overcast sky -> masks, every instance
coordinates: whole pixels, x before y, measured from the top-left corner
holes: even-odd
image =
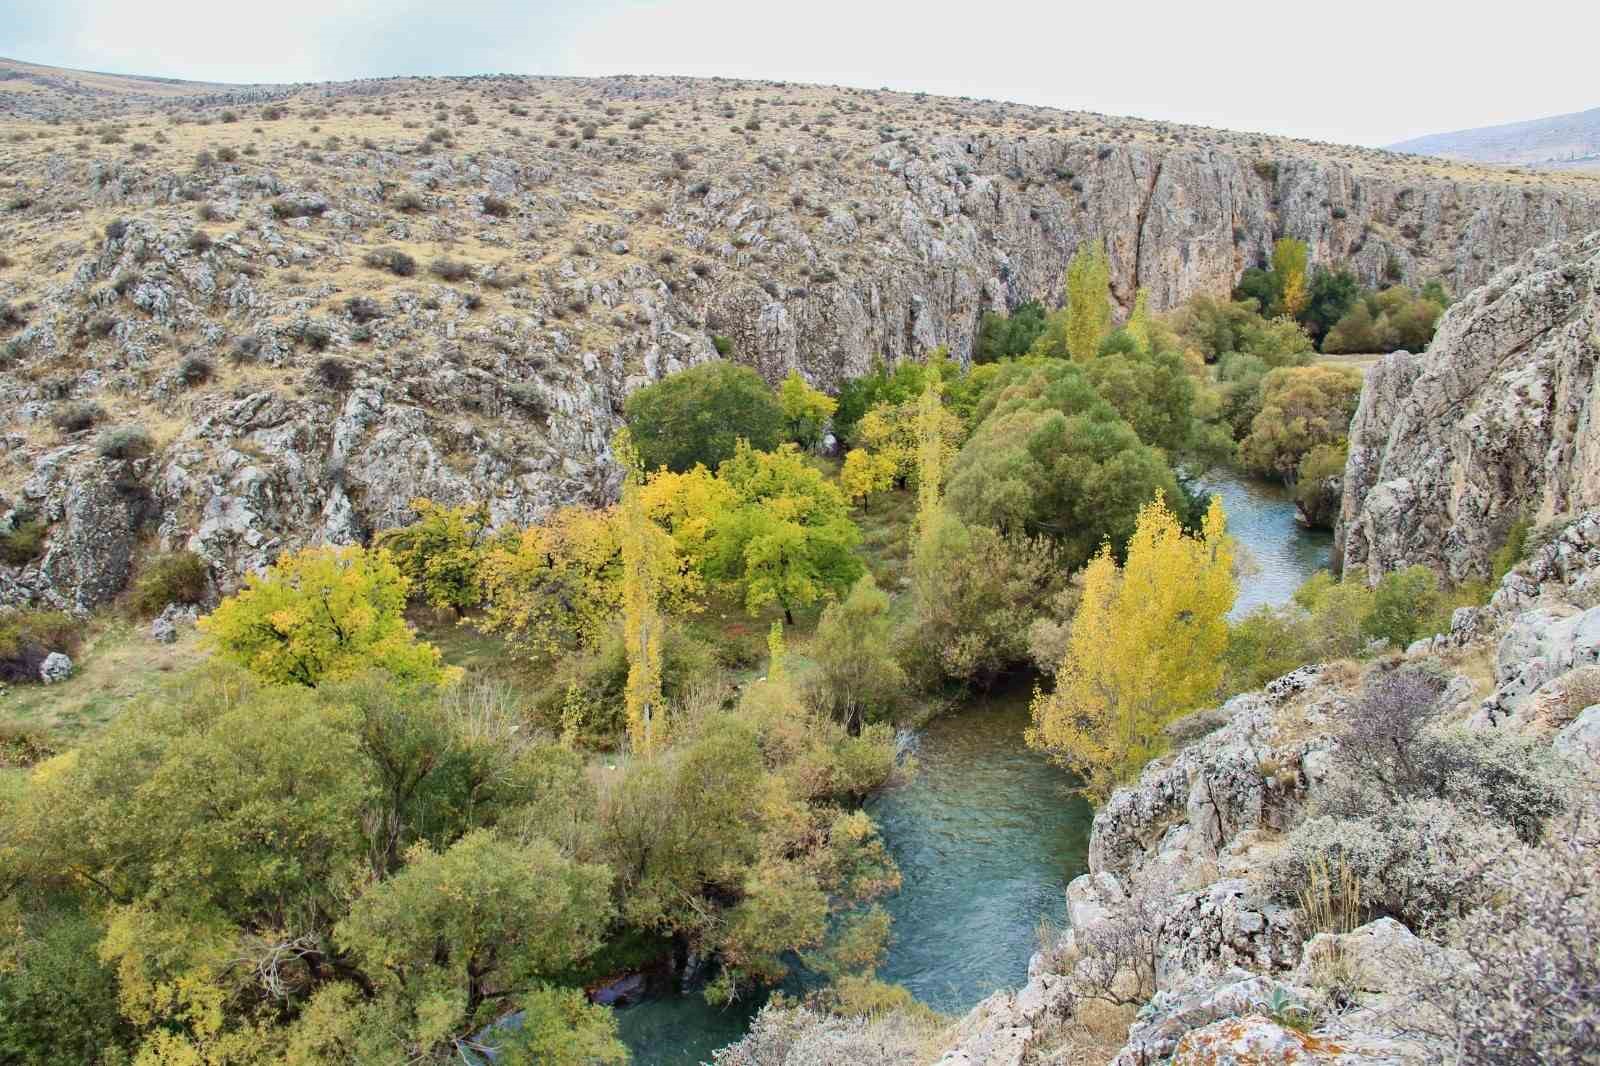
[[[778,5],[751,0],[579,0],[265,0],[0,0],[0,56],[76,68],[231,82],[324,80],[398,74],[516,73],[590,75],[641,73],[758,77],[982,97],[1378,146],[1417,135],[1600,107],[1596,48],[1600,38],[1600,4],[1593,0],[1518,0],[1508,5],[1430,0],[1179,2],[969,0],[963,3],[806,0]]]

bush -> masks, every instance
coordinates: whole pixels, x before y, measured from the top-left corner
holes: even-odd
[[[168,604],[175,603],[189,605],[201,603],[207,594],[210,570],[204,560],[192,551],[180,550],[155,556],[147,562],[135,585],[133,601],[137,609],[147,615],[159,614]]]
[[[906,675],[896,659],[889,597],[877,587],[870,573],[861,577],[845,600],[825,607],[808,650],[818,665],[817,676],[810,693],[814,705],[852,728],[891,717],[906,689]]]
[[[408,254],[397,249],[389,248],[371,250],[364,255],[363,260],[367,266],[388,271],[399,277],[410,277],[416,274],[417,264],[414,258]]]
[[[0,561],[9,566],[17,567],[24,566],[40,556],[44,549],[47,526],[41,519],[13,517],[13,527],[0,533]]]
[[[64,612],[39,609],[21,609],[0,612],[0,681],[30,682],[39,680],[39,669],[46,657],[53,652],[73,653],[77,650],[81,637],[81,624]]]
[[[512,206],[505,200],[495,195],[486,195],[482,200],[481,206],[483,213],[496,218],[507,218],[512,212]]]
[[[1294,494],[1300,518],[1309,528],[1332,529],[1337,518],[1342,498],[1341,485],[1348,449],[1346,441],[1334,444],[1320,444],[1313,447],[1303,456],[1296,471]]]
[[[199,253],[205,252],[211,248],[213,243],[211,238],[205,231],[196,229],[190,233],[186,241],[187,247],[192,251]]]
[[[252,334],[245,334],[234,339],[229,349],[229,358],[232,363],[237,364],[254,363],[259,358],[263,343],[259,336]]]
[[[1473,912],[1455,925],[1448,945],[1465,956],[1465,965],[1452,966],[1428,995],[1454,1024],[1437,1035],[1441,1046],[1452,1046],[1455,1062],[1496,1066],[1525,1063],[1592,1063],[1600,1040],[1600,1026],[1593,1008],[1600,984],[1600,881],[1595,878],[1592,848],[1565,837],[1543,848],[1497,856],[1484,878],[1496,904]]]
[[[51,416],[52,425],[59,431],[65,433],[79,433],[91,428],[104,417],[104,411],[99,405],[92,402],[75,402],[62,405]]]
[[[131,460],[147,457],[153,450],[153,442],[148,432],[141,426],[121,426],[102,432],[97,444],[98,452],[103,458],[121,460]]]
[[[353,380],[353,372],[348,363],[342,360],[330,357],[319,361],[313,372],[315,380],[329,390],[338,391],[348,388]]]
[[[292,199],[285,197],[280,197],[271,202],[270,208],[275,217],[281,220],[302,217],[317,217],[326,211],[327,205],[320,200],[310,198]]]
[[[1395,649],[1403,649],[1413,641],[1440,631],[1440,612],[1444,602],[1439,590],[1436,577],[1427,566],[1418,565],[1384,575],[1374,590],[1371,611],[1363,623],[1362,630],[1370,639],[1385,640]]]
[[[460,261],[450,259],[446,257],[440,257],[432,261],[429,266],[430,272],[436,277],[449,282],[456,282],[467,278],[471,273],[470,265]]]
[[[213,364],[203,356],[191,355],[183,359],[178,369],[178,379],[185,385],[191,387],[203,384],[212,377],[214,370]]]
[[[27,768],[57,754],[57,749],[49,736],[42,728],[14,722],[0,722],[0,768]],[[4,1040],[0,1037],[0,1048],[6,1047]],[[0,1030],[3,1030],[4,1022],[0,1020]],[[4,980],[0,979],[0,988]]]
[[[356,296],[350,298],[346,304],[347,311],[352,319],[358,323],[364,324],[383,317],[382,309],[376,300],[368,297]]]
[[[754,370],[724,362],[711,362],[682,371],[634,392],[625,402],[624,413],[645,469],[663,467],[683,473],[698,463],[712,469],[734,454],[737,440],[746,440],[755,451],[770,451],[782,440],[782,411],[767,384]]]
[[[332,332],[327,326],[316,322],[304,322],[298,330],[299,339],[307,345],[312,351],[323,351],[332,343]]]

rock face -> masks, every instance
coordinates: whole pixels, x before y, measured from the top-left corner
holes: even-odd
[[[1542,522],[1600,504],[1600,401],[1594,371],[1600,356],[1600,236],[1600,232],[1531,252],[1448,310],[1427,353],[1389,355],[1368,376],[1352,428],[1337,538],[1344,567],[1365,567],[1370,580],[1404,565],[1425,564],[1458,581],[1486,576],[1491,556],[1519,516]]]
[[[815,87],[666,78],[490,79],[262,88],[164,99],[96,97],[96,113],[185,122],[268,100],[318,113],[319,145],[297,144],[268,123],[238,154],[200,159],[162,138],[125,150],[64,151],[50,126],[15,151],[11,179],[28,187],[33,206],[7,213],[9,269],[0,274],[0,301],[26,313],[0,322],[0,520],[20,512],[49,522],[46,554],[23,568],[0,567],[0,602],[87,608],[113,597],[138,565],[138,546],[189,547],[210,561],[222,590],[287,547],[356,541],[409,518],[412,497],[488,504],[496,522],[533,521],[560,503],[607,499],[618,482],[607,444],[629,391],[725,348],[775,381],[793,367],[824,388],[886,360],[917,359],[941,345],[966,358],[985,312],[1058,300],[1067,260],[1086,241],[1106,242],[1114,297],[1125,310],[1142,287],[1157,311],[1197,293],[1222,294],[1284,234],[1308,241],[1313,264],[1345,264],[1367,283],[1439,279],[1462,293],[1528,249],[1600,226],[1600,185],[1459,171],[1385,153],[1011,105]],[[148,458],[101,459],[89,430],[51,430],[66,407],[99,403],[124,420],[160,427]],[[80,100],[28,93],[23,119],[74,118]],[[424,102],[449,114],[421,145],[401,116]],[[424,261],[403,271],[373,265],[372,254],[405,246]],[[430,273],[432,255],[458,259],[465,272]],[[598,123],[605,136],[579,136],[568,112]]]

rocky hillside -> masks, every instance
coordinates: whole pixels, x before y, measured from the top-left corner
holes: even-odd
[[[1344,567],[1366,567],[1370,578],[1413,562],[1427,564],[1457,581],[1487,576],[1490,558],[1519,517],[1546,525],[1600,504],[1600,401],[1595,370],[1600,358],[1600,236],[1600,232],[1529,253],[1448,310],[1427,353],[1387,355],[1369,374],[1351,431],[1338,536]]]
[[[225,584],[290,544],[355,540],[408,518],[410,497],[487,502],[498,521],[533,520],[559,502],[605,497],[612,487],[607,442],[625,394],[640,383],[724,351],[775,378],[793,366],[827,387],[878,358],[917,358],[940,344],[966,355],[983,312],[1057,294],[1067,258],[1086,239],[1108,242],[1115,296],[1126,307],[1141,286],[1159,309],[1197,292],[1223,292],[1284,233],[1308,240],[1314,261],[1347,263],[1368,282],[1439,278],[1460,293],[1534,246],[1600,226],[1600,181],[1497,173],[1371,151],[990,102],[773,83],[659,78],[394,80],[313,86],[214,87],[8,66],[0,99],[0,533],[34,522],[46,530],[40,554],[0,568],[0,603],[42,601],[87,608],[115,596],[151,545],[194,548]]]
[[[1600,107],[1584,111],[1525,121],[1424,136],[1389,146],[1392,151],[1440,157],[1488,165],[1526,165],[1543,169],[1573,168],[1595,170],[1600,168]]]

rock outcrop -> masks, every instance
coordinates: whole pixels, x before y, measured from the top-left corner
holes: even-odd
[[[412,496],[488,504],[496,522],[532,521],[559,503],[607,498],[617,482],[607,443],[630,390],[725,348],[775,381],[794,367],[823,388],[866,370],[875,359],[918,359],[940,345],[965,358],[985,313],[1035,299],[1057,303],[1067,260],[1086,241],[1106,242],[1114,297],[1126,309],[1142,287],[1158,310],[1198,293],[1222,294],[1284,234],[1308,241],[1313,264],[1345,264],[1368,284],[1435,279],[1461,293],[1530,248],[1600,226],[1600,183],[1456,170],[1386,153],[1004,104],[802,86],[667,78],[490,79],[253,88],[234,94],[95,96],[100,118],[210,125],[200,157],[163,135],[120,147],[120,130],[70,153],[45,122],[10,143],[9,175],[24,196],[6,218],[8,263],[0,268],[0,524],[21,513],[49,522],[46,554],[22,568],[0,568],[0,601],[89,608],[117,594],[148,543],[200,551],[224,588],[290,546],[354,541],[409,518]],[[148,458],[102,460],[89,431],[58,429],[64,408],[92,405],[158,429]],[[84,100],[30,94],[25,118],[72,118]],[[317,145],[274,124],[315,115]]]
[[[1351,433],[1337,541],[1344,568],[1364,567],[1371,580],[1404,565],[1426,564],[1457,582],[1487,576],[1492,555],[1519,517],[1543,524],[1600,504],[1600,395],[1595,372],[1600,356],[1600,232],[1532,251],[1449,309],[1426,353],[1389,355],[1368,375]]]

